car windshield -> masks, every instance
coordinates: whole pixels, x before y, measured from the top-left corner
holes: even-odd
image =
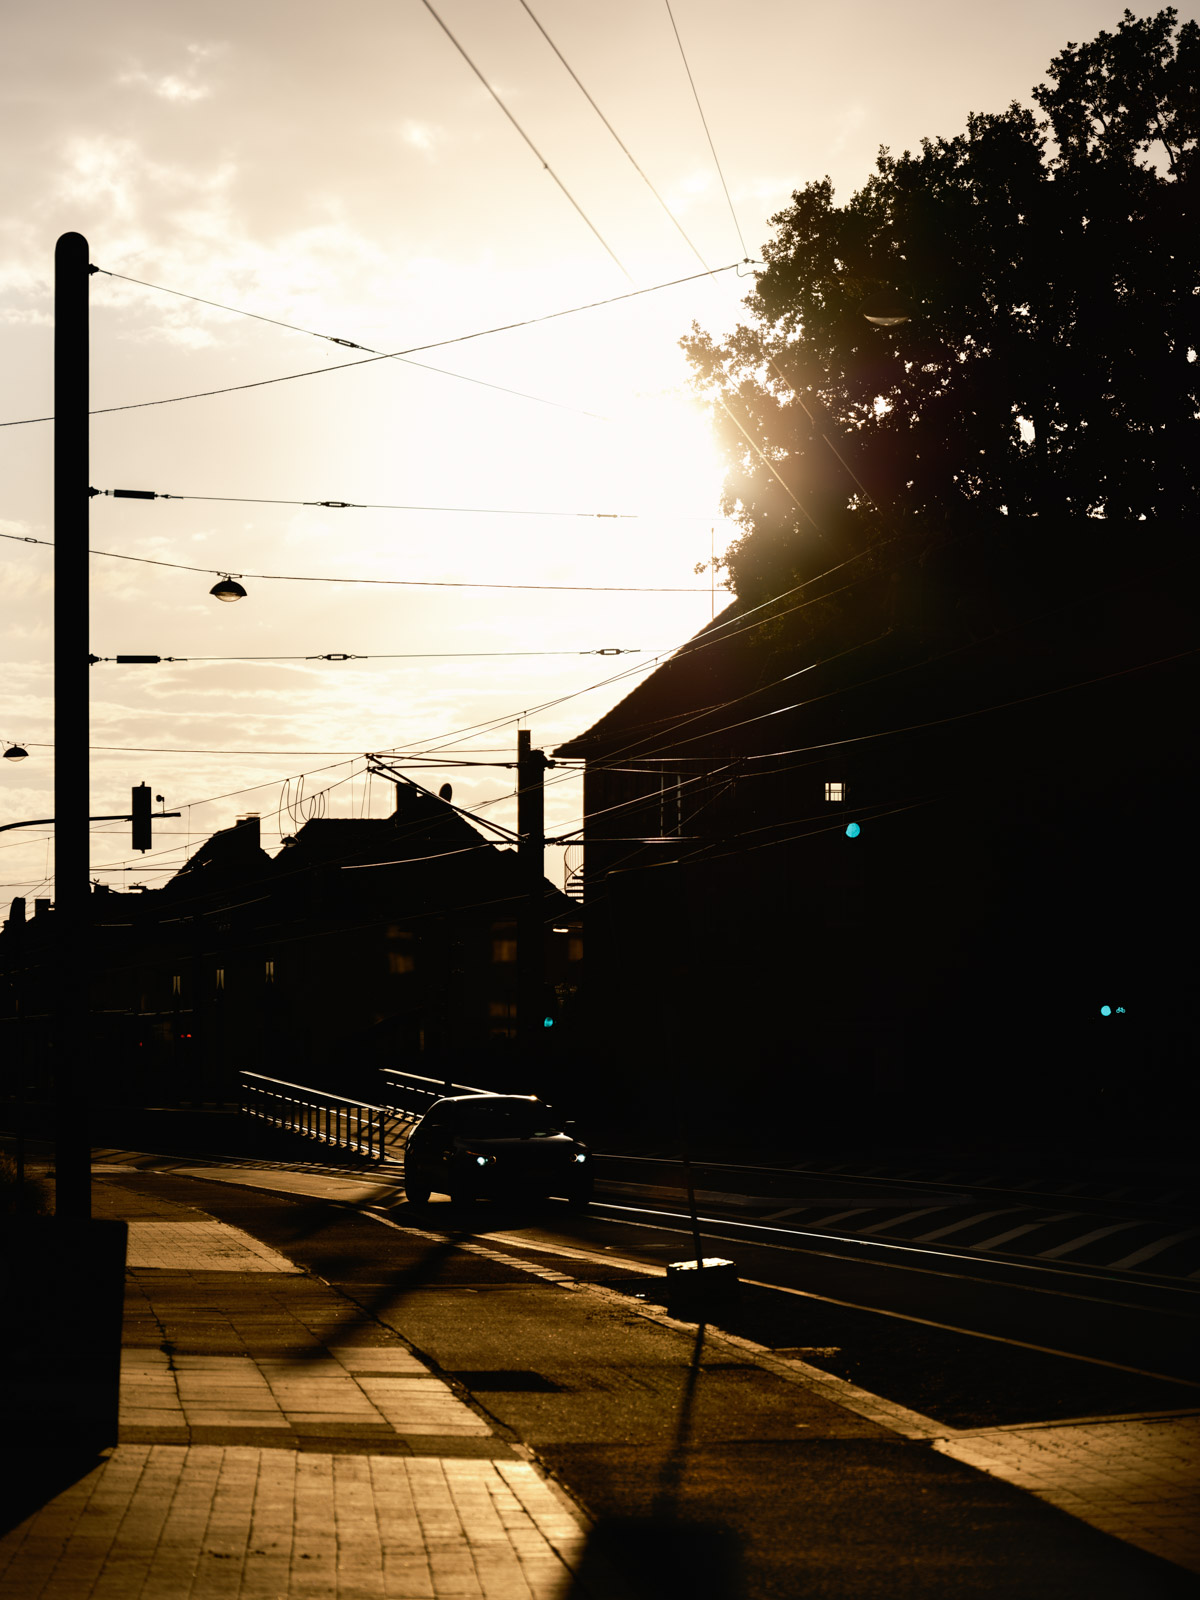
[[[463,1136],[481,1138],[532,1138],[553,1136],[561,1132],[554,1114],[543,1103],[515,1100],[491,1100],[477,1104],[460,1104],[455,1110],[453,1121],[455,1131]]]

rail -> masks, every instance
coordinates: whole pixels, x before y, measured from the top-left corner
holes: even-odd
[[[388,1152],[388,1138],[396,1114],[395,1110],[243,1070],[240,1074],[240,1113],[325,1145],[351,1150],[372,1160],[384,1160]]]

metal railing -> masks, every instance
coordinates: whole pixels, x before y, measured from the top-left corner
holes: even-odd
[[[495,1090],[455,1083],[443,1078],[435,1078],[386,1067],[380,1070],[391,1092],[393,1100],[389,1107],[395,1114],[415,1123],[435,1101],[447,1096],[474,1094],[493,1094]]]
[[[389,1136],[394,1130],[396,1114],[406,1116],[403,1112],[250,1072],[239,1072],[241,1087],[240,1110],[243,1115],[253,1117],[283,1131],[290,1132],[330,1146],[351,1150],[374,1161],[387,1158]]]

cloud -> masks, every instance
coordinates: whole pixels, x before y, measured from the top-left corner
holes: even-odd
[[[116,80],[120,87],[142,87],[158,98],[177,105],[189,105],[211,97],[212,87],[198,80],[200,66],[220,48],[212,45],[189,44],[186,51],[190,58],[181,71],[162,73],[149,72],[138,66],[121,73]]]
[[[433,158],[436,149],[446,138],[444,131],[428,123],[407,119],[400,131],[400,137],[404,143],[419,151],[429,159]]]

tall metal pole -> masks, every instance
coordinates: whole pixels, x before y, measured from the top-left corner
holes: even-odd
[[[58,238],[55,255],[54,434],[54,730],[55,946],[53,1056],[56,1098],[56,1210],[58,1215],[85,1219],[91,1215],[90,1152],[85,1099],[89,1068],[88,995],[90,974],[89,929],[89,566],[89,336],[88,321],[89,245],[82,235],[72,232]]]
[[[547,763],[543,751],[531,749],[531,731],[518,730],[518,858],[522,891],[518,919],[518,988],[517,1031],[518,1045],[524,1069],[535,1074],[541,1060],[544,1037],[543,992],[545,957],[544,856],[544,776]]]

